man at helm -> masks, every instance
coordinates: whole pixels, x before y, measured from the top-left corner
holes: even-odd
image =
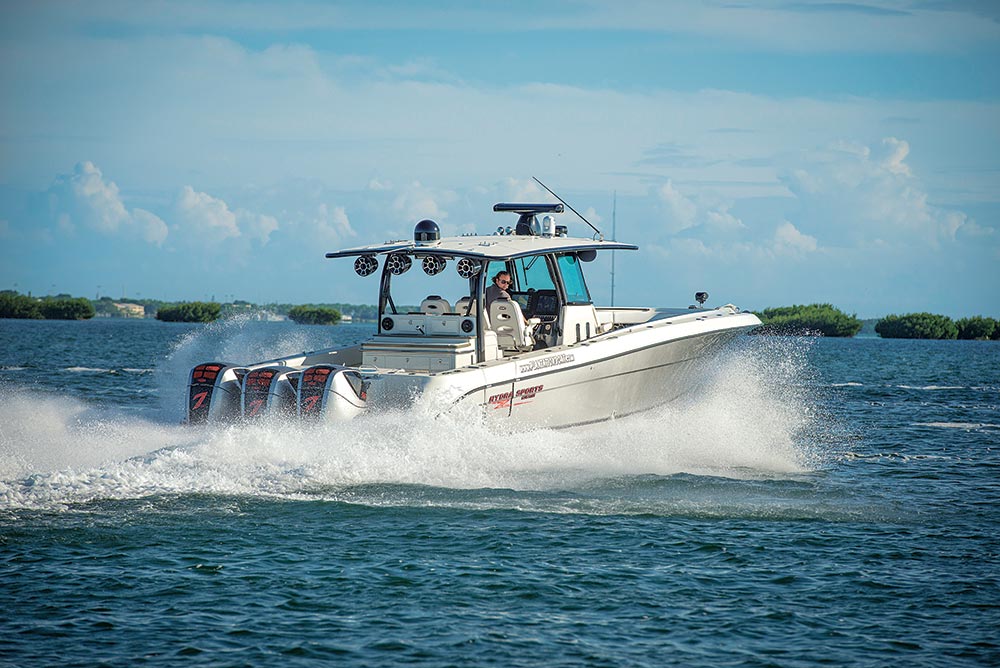
[[[492,302],[498,299],[510,300],[510,295],[507,291],[512,281],[510,273],[505,270],[501,270],[493,277],[491,285],[487,287],[485,294],[485,307],[488,314]]]

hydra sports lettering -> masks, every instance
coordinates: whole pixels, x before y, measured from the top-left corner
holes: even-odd
[[[537,394],[543,390],[543,384],[520,389],[515,392],[515,397],[522,402],[526,402],[534,399]]]
[[[544,385],[536,385],[529,387],[519,389],[513,392],[508,391],[490,396],[487,403],[494,406],[494,408],[509,407],[514,399],[514,405],[520,405],[528,402],[535,398],[537,394],[543,390]]]
[[[494,406],[494,408],[509,407],[513,396],[513,392],[505,392],[499,394],[493,395],[489,398],[487,403]]]

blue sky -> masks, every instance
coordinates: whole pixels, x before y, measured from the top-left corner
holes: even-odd
[[[642,247],[616,262],[616,304],[686,306],[697,289],[746,308],[826,301],[863,317],[925,310],[952,315],[1000,315],[1000,7],[990,2],[881,1],[877,2],[310,2],[0,2],[0,288],[45,293],[295,302],[374,302],[374,283],[355,278],[348,263],[324,260],[324,251],[409,236],[416,221],[431,216],[446,233],[485,232],[509,221],[490,211],[496,200],[549,200],[530,178],[538,176],[610,235],[615,197],[617,236]],[[604,257],[592,266],[588,280],[597,302],[610,299],[609,263]],[[572,233],[586,234],[587,227],[565,215]]]

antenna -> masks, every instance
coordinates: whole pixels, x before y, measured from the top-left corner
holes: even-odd
[[[615,293],[615,258],[618,253],[611,253],[611,307],[615,305],[614,297]],[[613,193],[612,229],[612,241],[616,241],[616,190]]]
[[[581,214],[538,179],[533,176],[532,178],[547,191],[562,203],[568,208],[589,226],[593,229],[598,236],[603,242],[603,234]]]

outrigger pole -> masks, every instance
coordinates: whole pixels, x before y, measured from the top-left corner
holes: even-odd
[[[593,229],[598,236],[599,240],[603,241],[603,234],[581,214],[577,211],[568,203],[560,197],[537,178],[533,176],[532,178],[548,192],[562,203],[568,208],[589,226]]]

